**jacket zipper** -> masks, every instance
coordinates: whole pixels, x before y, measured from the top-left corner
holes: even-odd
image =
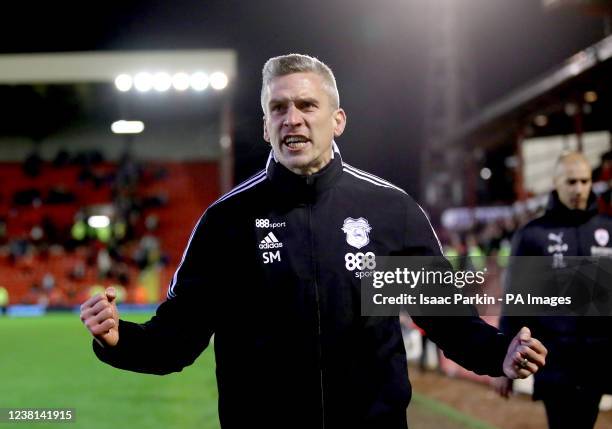
[[[321,330],[321,323],[320,302],[318,282],[317,283],[318,272],[316,260],[314,253],[315,248],[314,243],[314,235],[312,221],[313,214],[312,213],[312,204],[308,204],[308,223],[310,234],[311,256],[313,275],[313,281],[314,285],[317,314],[317,329],[319,369],[320,381],[321,413],[322,411],[321,428],[325,429],[325,412],[324,395],[323,380],[322,357]]]

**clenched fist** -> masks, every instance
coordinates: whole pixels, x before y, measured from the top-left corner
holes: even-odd
[[[523,327],[517,334],[512,341],[508,349],[503,365],[503,370],[506,377],[510,379],[525,378],[536,373],[539,369],[545,365],[545,359],[548,351],[540,341],[532,337],[530,331],[527,327]]]
[[[119,327],[119,317],[115,301],[116,297],[116,292],[114,288],[110,287],[106,289],[104,294],[97,294],[89,299],[81,305],[80,319],[95,339],[104,347],[109,346],[111,347],[117,345],[119,338],[118,325]]]

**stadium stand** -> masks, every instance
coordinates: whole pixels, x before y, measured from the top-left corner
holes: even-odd
[[[140,164],[128,158],[114,163],[81,155],[73,156],[71,163],[55,163],[39,160],[34,168],[31,156],[28,169],[23,168],[26,163],[0,162],[0,180],[2,191],[0,196],[0,277],[10,296],[10,304],[43,304],[53,308],[73,306],[82,301],[93,285],[121,284],[127,291],[126,303],[143,301],[142,284],[153,281],[155,293],[149,296],[149,301],[157,301],[165,296],[165,287],[182,255],[184,245],[194,224],[206,206],[218,196],[218,168],[215,162],[155,162]],[[108,232],[104,234],[86,225],[87,216],[103,212],[110,214],[111,222]],[[85,234],[79,236],[76,222]]]

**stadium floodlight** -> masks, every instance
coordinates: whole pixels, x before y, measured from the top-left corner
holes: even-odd
[[[572,103],[566,103],[564,107],[565,114],[570,117],[576,115],[578,112],[578,107],[576,104]]]
[[[222,149],[229,149],[231,146],[231,139],[229,136],[225,135],[220,139],[220,145]]]
[[[120,120],[115,122],[111,125],[111,129],[113,133],[118,134],[138,134],[144,131],[144,123],[141,121],[132,121]]]
[[[193,90],[197,91],[201,91],[205,90],[208,86],[209,82],[209,78],[207,74],[203,72],[196,72],[191,75],[190,80],[190,85]]]
[[[210,84],[213,89],[220,90],[224,89],[227,85],[228,83],[228,79],[226,75],[222,72],[215,72],[211,74],[210,79]]]
[[[168,73],[164,72],[157,72],[153,77],[153,87],[156,91],[160,92],[164,92],[168,90],[172,85],[172,78]]]
[[[584,93],[584,98],[587,103],[593,103],[598,100],[597,99],[598,97],[596,92],[594,91],[588,91]]]
[[[119,91],[123,92],[127,92],[131,89],[133,85],[133,81],[131,76],[127,74],[121,74],[115,78],[115,85]]]
[[[109,226],[110,224],[110,220],[108,216],[102,215],[93,215],[95,216],[90,216],[87,221],[88,225],[93,228],[105,228]]]
[[[188,74],[183,72],[177,72],[179,73],[175,73],[172,77],[172,85],[176,91],[183,91],[188,89],[190,85],[190,78]]]
[[[488,180],[491,178],[492,174],[491,170],[489,168],[485,167],[481,169],[480,173],[480,177],[484,180]]]
[[[548,123],[548,119],[546,115],[538,115],[534,118],[534,122],[537,126],[541,127],[545,127]]]
[[[152,89],[153,85],[153,77],[150,73],[146,72],[142,72],[137,74],[134,78],[134,85],[136,89],[141,92],[146,92]]]

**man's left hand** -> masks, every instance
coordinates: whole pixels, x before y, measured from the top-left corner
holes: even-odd
[[[544,346],[539,340],[532,338],[529,328],[523,327],[513,339],[509,347],[503,363],[503,369],[505,376],[511,379],[524,378],[536,373],[539,369],[545,365],[545,359],[548,352]]]

